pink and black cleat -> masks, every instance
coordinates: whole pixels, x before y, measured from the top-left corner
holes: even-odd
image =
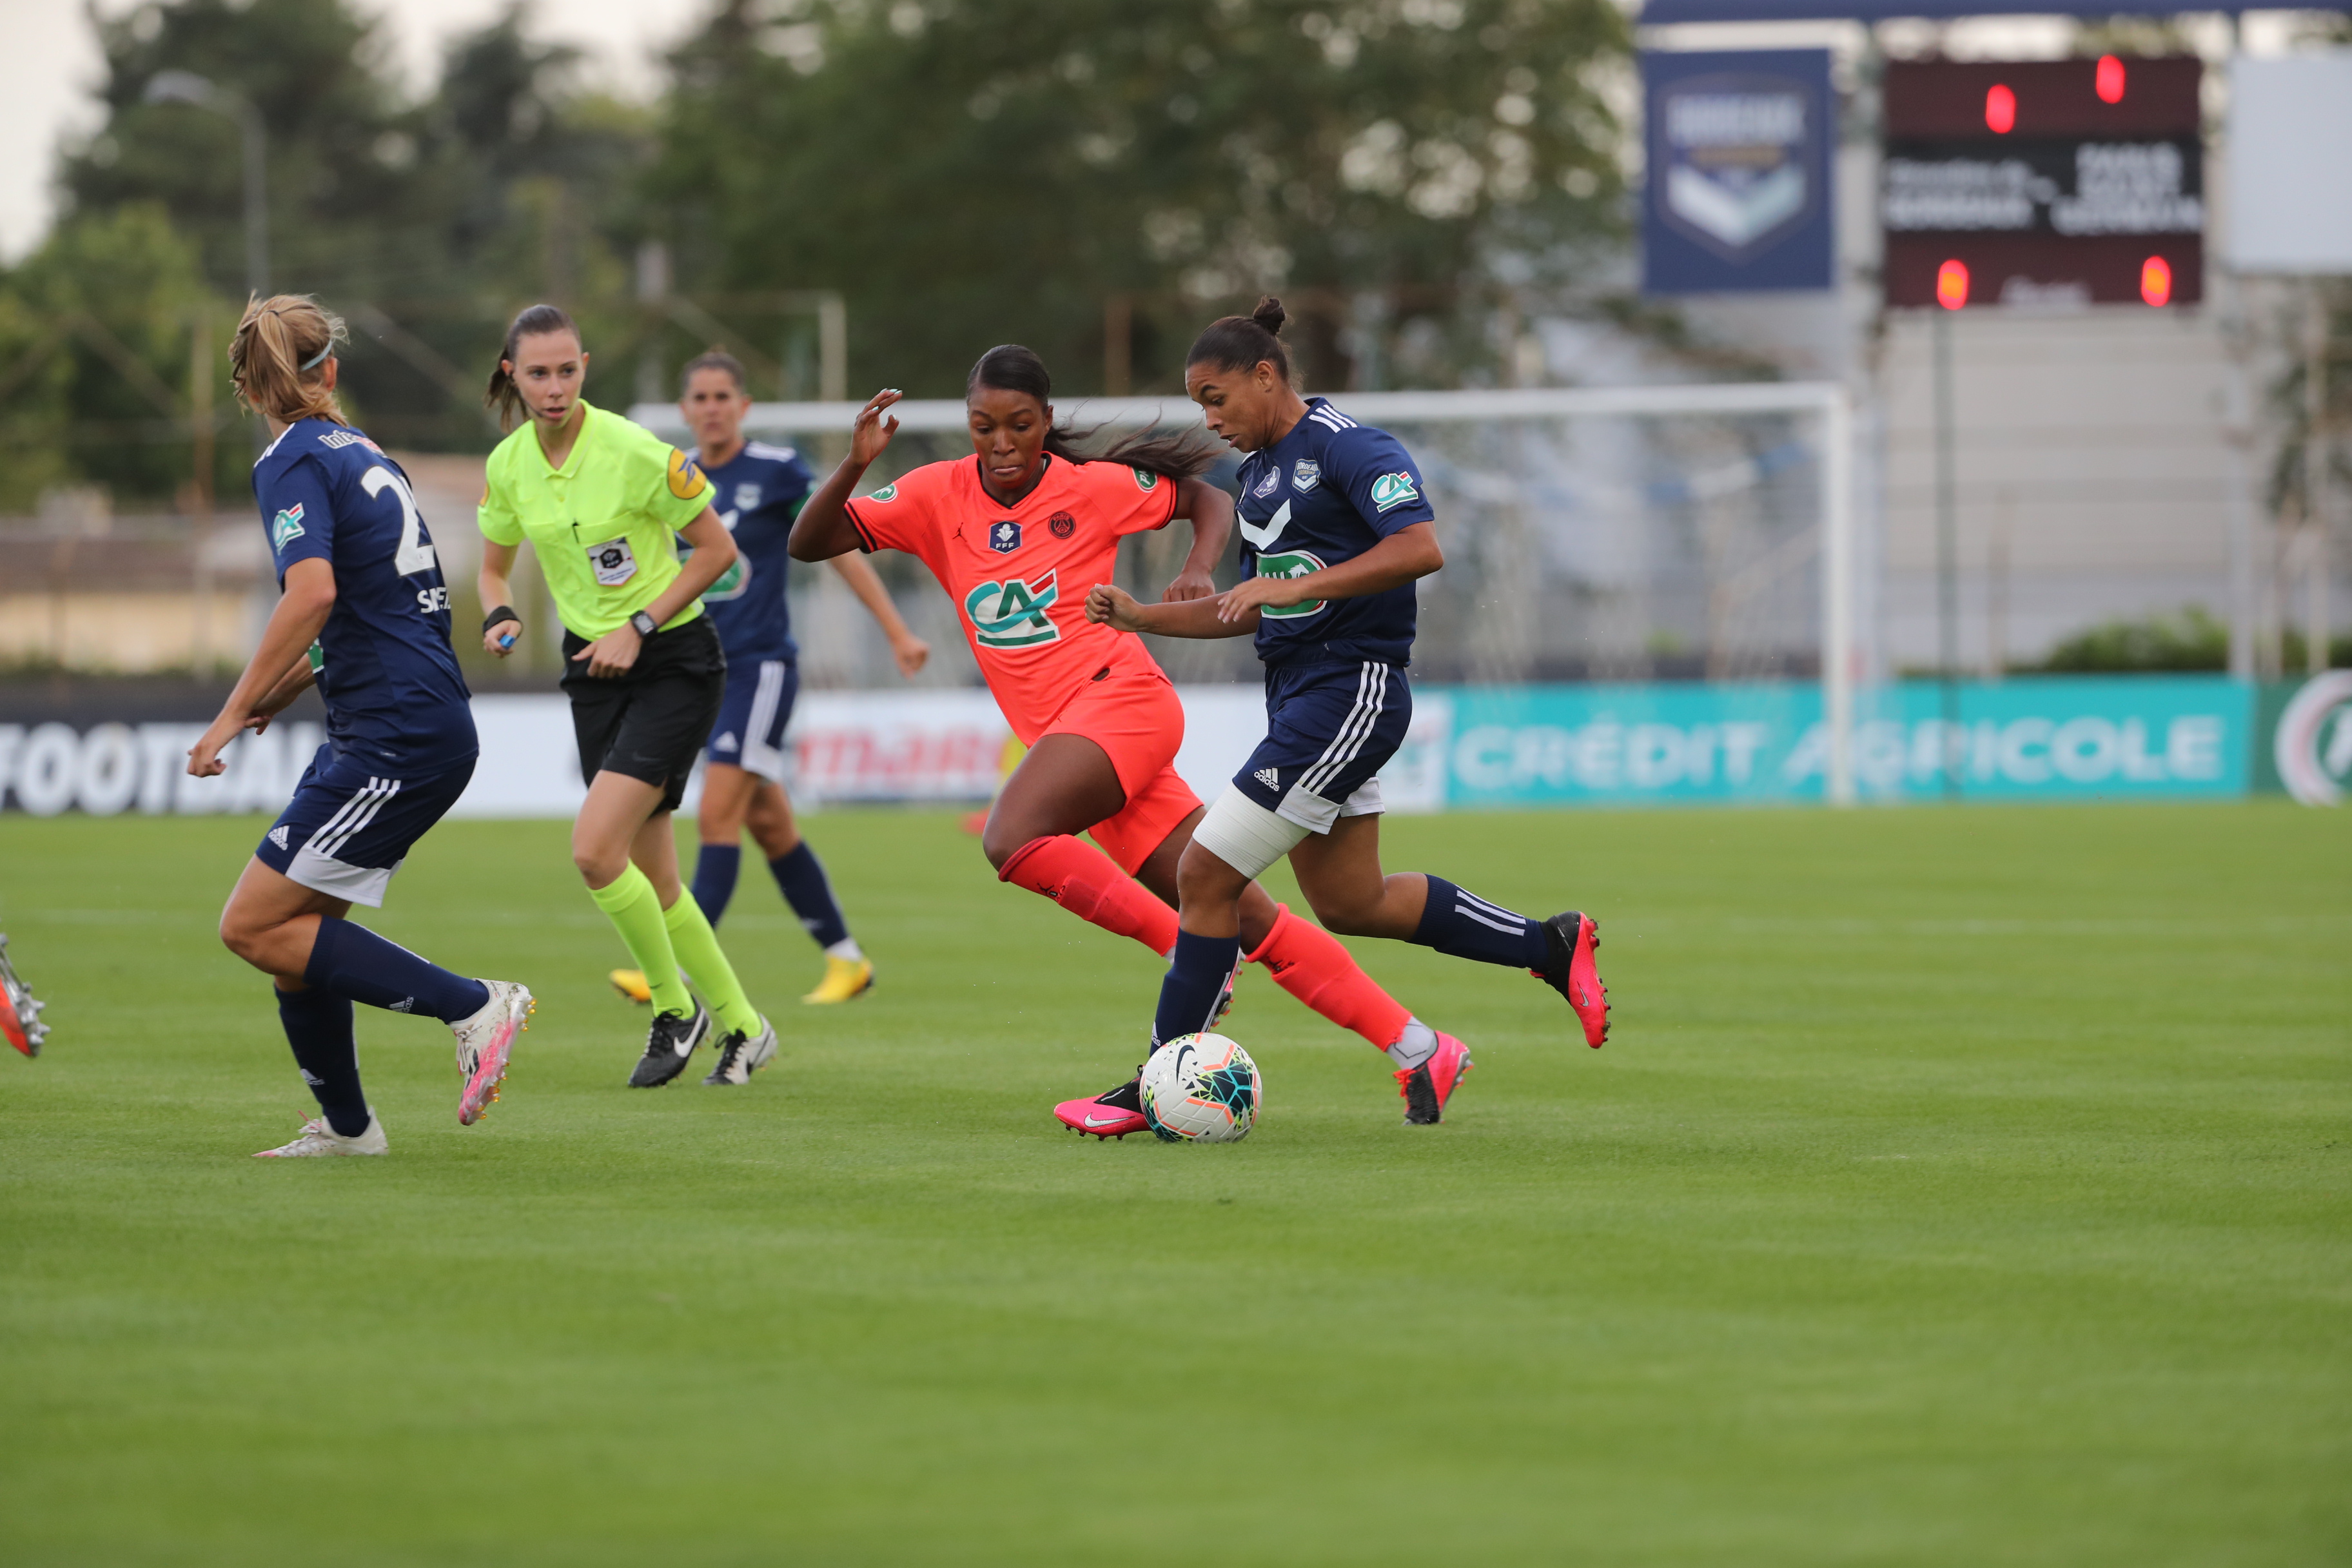
[[[1397,1070],[1394,1075],[1406,1105],[1405,1125],[1430,1125],[1441,1122],[1443,1110],[1451,1095],[1475,1067],[1464,1042],[1440,1031],[1436,1051],[1417,1068]]]
[[[475,1014],[450,1026],[456,1040],[456,1063],[465,1081],[457,1117],[461,1125],[473,1125],[497,1099],[517,1037],[526,1027],[536,1003],[530,990],[515,983],[485,980],[489,1000]]]
[[[1578,1016],[1588,1044],[1597,1050],[1608,1038],[1610,1003],[1599,974],[1595,955],[1599,942],[1597,921],[1577,911],[1566,911],[1543,922],[1549,949],[1549,961],[1544,970],[1529,972],[1561,993]]]
[[[1147,1131],[1148,1123],[1140,1104],[1140,1068],[1135,1078],[1098,1098],[1062,1102],[1054,1109],[1055,1117],[1073,1131],[1103,1139],[1123,1138],[1129,1133]]]

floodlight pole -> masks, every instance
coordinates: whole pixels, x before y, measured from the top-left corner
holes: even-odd
[[[1958,652],[1958,634],[1957,508],[1955,461],[1955,425],[1950,309],[1937,310],[1933,321],[1934,405],[1936,470],[1939,709],[1941,731],[1943,792],[1948,801],[1959,794]]]
[[[205,109],[238,122],[242,138],[244,218],[247,282],[254,298],[268,298],[269,291],[268,233],[267,200],[266,126],[258,109],[247,99],[191,71],[173,69],[161,72],[148,82],[142,97],[150,103],[176,102]]]

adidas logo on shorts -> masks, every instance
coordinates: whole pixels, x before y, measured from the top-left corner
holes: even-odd
[[[1262,784],[1270,789],[1279,789],[1279,775],[1277,770],[1272,767],[1267,767],[1256,771],[1254,776]]]
[[[288,826],[280,825],[274,827],[267,836],[269,840],[281,849],[289,848],[289,836]]]

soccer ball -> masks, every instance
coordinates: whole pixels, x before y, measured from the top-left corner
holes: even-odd
[[[1141,1071],[1140,1100],[1149,1126],[1162,1142],[1235,1142],[1249,1134],[1263,1100],[1263,1080],[1253,1059],[1238,1043],[1213,1033],[1181,1036],[1158,1047]]]

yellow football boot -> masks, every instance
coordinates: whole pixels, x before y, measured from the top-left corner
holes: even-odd
[[[651,1005],[652,994],[642,972],[629,969],[616,969],[610,972],[608,978],[614,988],[629,1000],[639,1005]]]
[[[871,962],[863,958],[854,960],[827,956],[826,973],[822,982],[801,1000],[810,1004],[839,1004],[861,994],[872,987],[874,972]]]

